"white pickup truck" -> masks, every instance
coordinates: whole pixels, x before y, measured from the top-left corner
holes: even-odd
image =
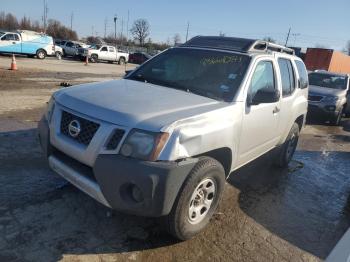
[[[125,52],[118,51],[114,46],[102,45],[93,45],[88,48],[79,48],[78,50],[78,54],[80,57],[84,57],[88,56],[93,64],[99,61],[107,61],[111,63],[116,62],[120,64],[124,64],[128,62],[129,58],[129,54]]]

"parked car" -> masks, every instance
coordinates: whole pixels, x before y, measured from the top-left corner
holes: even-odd
[[[168,49],[126,75],[124,79],[76,86],[59,90],[53,94],[45,114],[39,124],[39,134],[42,147],[51,168],[67,180],[89,195],[108,207],[137,215],[162,218],[167,230],[181,240],[189,239],[202,230],[208,224],[220,201],[225,185],[225,180],[233,171],[275,148],[280,151],[275,160],[278,166],[286,167],[291,159],[296,148],[300,131],[303,126],[307,111],[308,77],[304,63],[288,48],[259,40],[222,37],[195,37],[182,46]]]
[[[152,56],[146,53],[142,52],[137,52],[130,54],[129,62],[132,63],[137,64],[141,64],[150,59]]]
[[[55,49],[52,37],[39,33],[33,31],[23,30],[19,30],[14,32],[0,32],[0,53],[20,54],[27,55],[31,57],[35,56],[40,59],[44,59],[48,55],[55,55]]]
[[[87,55],[89,57],[91,62],[95,63],[99,61],[107,61],[113,63],[113,62],[117,62],[120,64],[124,64],[128,62],[129,60],[129,54],[116,49],[114,46],[102,45],[93,45],[88,48],[80,48],[78,51],[78,55],[83,58],[84,60]]]
[[[325,71],[316,71],[309,74],[310,87],[308,99],[309,101],[309,114],[323,117],[330,122],[335,125],[339,125],[342,118],[344,114],[350,117],[350,100],[349,89],[350,91],[349,82],[349,75],[343,74],[338,74],[332,73]]]
[[[78,55],[78,49],[81,48],[86,48],[89,46],[85,44],[80,42],[70,41],[63,41],[62,43],[61,41],[61,46],[63,49],[63,55],[65,56],[69,56],[74,57]]]

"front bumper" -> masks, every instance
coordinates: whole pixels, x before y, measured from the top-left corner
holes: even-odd
[[[39,138],[44,153],[48,159],[50,167],[56,172],[81,190],[106,206],[128,213],[144,216],[156,217],[166,215],[170,212],[177,196],[187,176],[197,162],[197,159],[190,159],[178,162],[151,162],[128,158],[122,156],[117,154],[100,154],[92,167],[87,166],[71,158],[52,146],[50,142],[50,132],[48,124],[44,116],[39,123]],[[136,187],[142,200],[133,198],[133,190]]]
[[[308,114],[310,115],[314,115],[323,117],[328,118],[332,118],[337,116],[339,112],[340,108],[338,105],[334,104],[318,103],[314,103],[309,101],[308,108]]]

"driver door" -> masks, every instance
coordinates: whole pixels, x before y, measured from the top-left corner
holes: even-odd
[[[107,46],[103,46],[100,50],[99,57],[100,60],[109,60],[109,57],[108,50]]]
[[[242,121],[242,127],[239,150],[238,164],[242,165],[258,157],[273,148],[278,143],[280,136],[278,133],[278,129],[280,101],[279,94],[275,102],[263,102],[256,104],[246,104]],[[272,60],[259,60],[256,64],[251,77],[248,91],[247,92],[247,100],[253,100],[258,91],[267,89],[274,90],[279,90],[274,63]]]

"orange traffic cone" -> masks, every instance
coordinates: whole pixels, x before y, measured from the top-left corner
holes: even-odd
[[[85,62],[85,66],[89,65],[88,64],[88,56],[86,56]]]
[[[13,53],[12,58],[11,66],[10,70],[17,70],[17,66],[15,56]]]

